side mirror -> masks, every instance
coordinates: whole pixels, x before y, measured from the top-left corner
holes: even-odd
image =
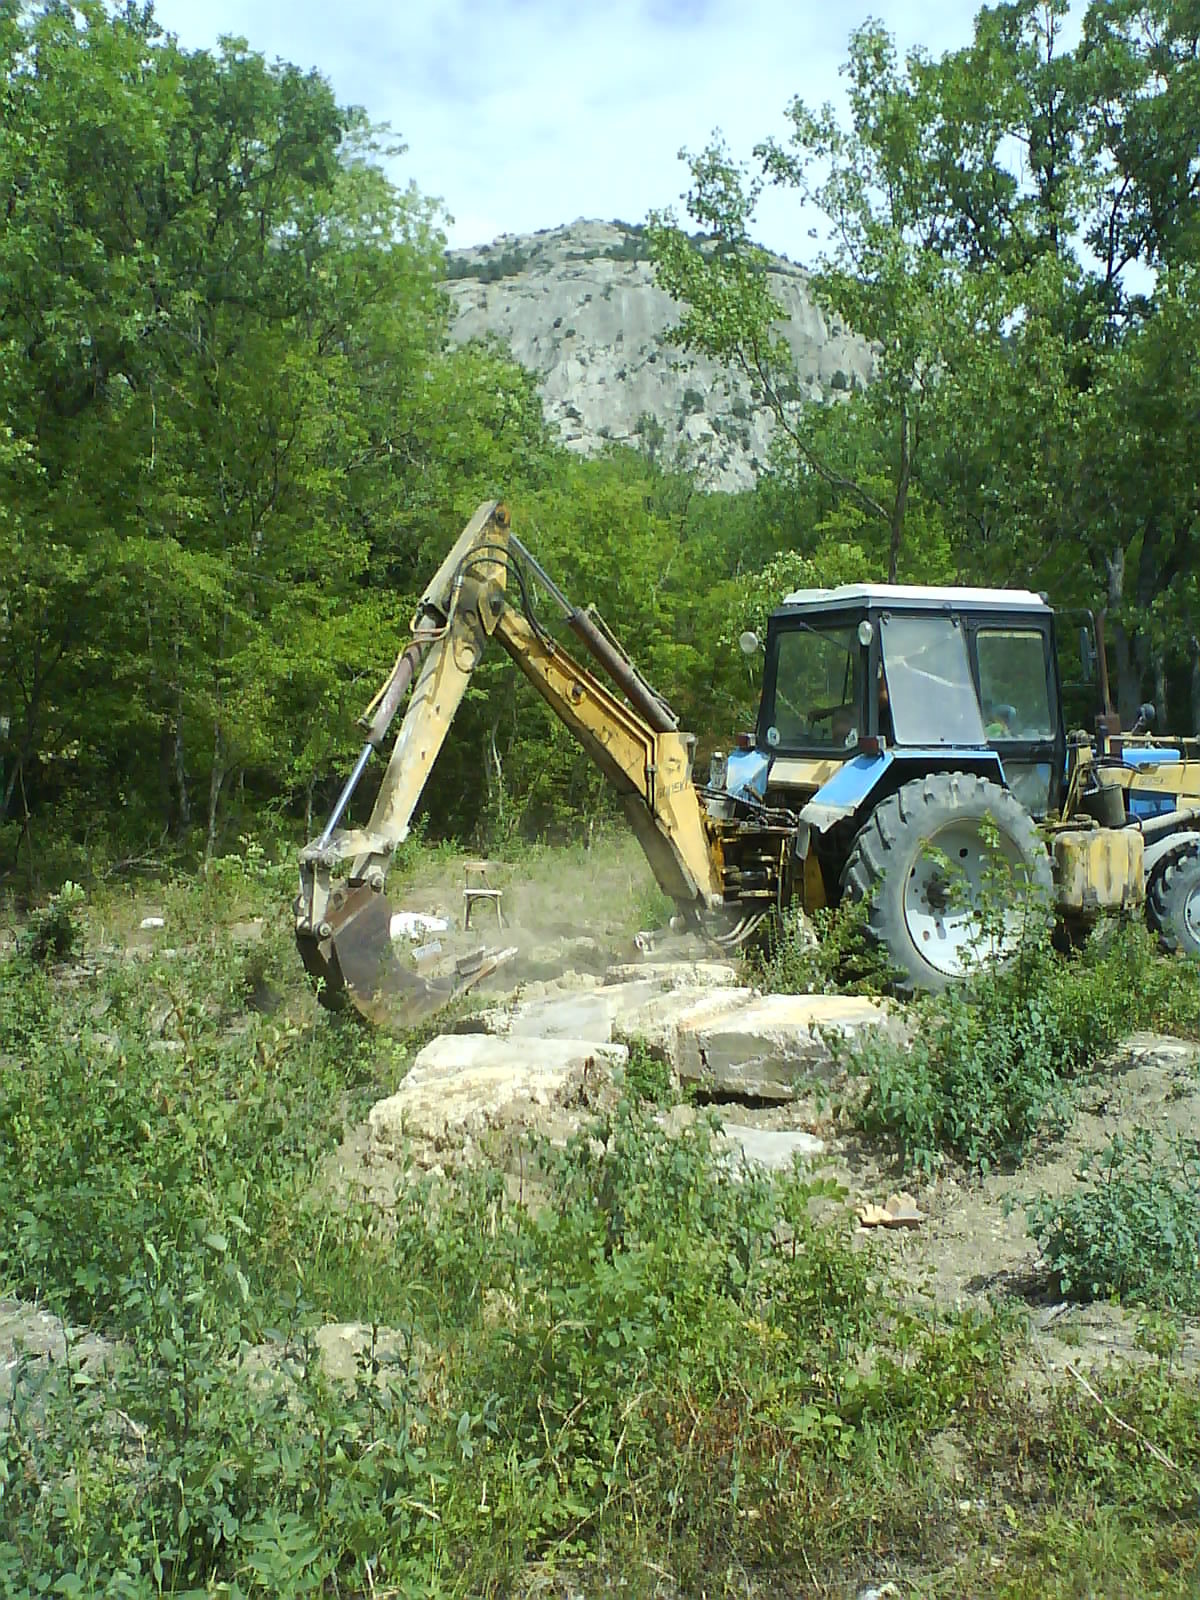
[[[1090,629],[1083,625],[1079,630],[1079,645],[1083,682],[1090,683],[1094,681],[1097,661],[1097,653]]]
[[[1137,718],[1130,732],[1134,736],[1142,734],[1152,728],[1156,720],[1156,711],[1153,703],[1145,702],[1139,706]]]
[[[747,657],[754,656],[760,647],[760,641],[758,635],[752,630],[746,630],[740,635],[738,643],[741,650]]]

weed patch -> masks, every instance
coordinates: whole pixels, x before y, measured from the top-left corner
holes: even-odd
[[[1041,938],[1028,940],[1009,962],[977,969],[958,987],[913,1004],[913,1044],[903,1048],[885,1039],[869,1038],[856,1047],[849,1065],[868,1085],[853,1114],[865,1132],[894,1140],[903,1161],[929,1172],[949,1156],[979,1171],[1022,1161],[1038,1139],[1060,1136],[1073,1116],[1075,1083],[1109,1057],[1126,1034],[1148,1026],[1196,1032],[1195,970],[1182,960],[1161,958],[1148,931],[1128,924],[1101,928],[1075,956],[1061,957]]]
[[[535,1205],[508,1173],[477,1162],[446,1175],[398,1167],[392,1203],[330,1192],[323,1175],[345,1125],[394,1084],[409,1047],[314,1014],[280,919],[249,952],[213,930],[263,900],[266,864],[164,888],[163,902],[178,954],[84,968],[67,980],[21,954],[0,970],[0,1292],[35,1301],[114,1341],[114,1369],[100,1384],[76,1363],[49,1385],[18,1364],[0,1423],[0,1594],[443,1595],[521,1593],[531,1574],[567,1574],[580,1591],[656,1570],[686,1592],[838,1592],[848,1575],[943,1574],[957,1593],[1032,1593],[1054,1549],[1086,1562],[1087,1473],[1104,1486],[1111,1536],[1135,1593],[1196,1555],[1176,1477],[1094,1405],[1084,1428],[1075,1392],[1038,1422],[1011,1401],[1011,1367],[1023,1334],[1008,1315],[940,1314],[899,1291],[820,1173],[738,1168],[708,1116],[669,1133],[655,1117],[668,1086],[656,1064],[634,1052],[620,1099],[563,1147],[529,1147]],[[1166,1391],[1152,1375],[1102,1392],[1103,1402],[1195,1478],[1200,1409],[1190,1379]],[[968,1488],[940,1481],[929,1441],[956,1435]],[[346,1324],[353,1357],[335,1371],[321,1356],[331,1322]],[[264,981],[280,992],[270,1018],[247,1005]],[[1068,1508],[1075,1533],[1057,1528],[1050,1503]],[[1027,975],[1027,998],[1052,979]]]
[[[756,985],[771,992],[803,994],[852,993],[879,996],[887,993],[893,976],[885,955],[872,943],[867,930],[867,905],[847,900],[835,909],[819,908],[810,919],[801,913],[787,911],[773,930],[765,946],[749,962],[749,976]]]
[[[1106,1150],[1083,1163],[1078,1187],[1067,1196],[1039,1196],[1027,1206],[1028,1227],[1040,1246],[1045,1264],[1063,1295],[1080,1300],[1115,1298],[1125,1302],[1183,1311],[1200,1311],[1200,1141],[1178,1138],[1167,1147],[1144,1127],[1115,1138]]]

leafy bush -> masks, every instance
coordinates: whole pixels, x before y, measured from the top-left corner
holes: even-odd
[[[632,1095],[638,1099],[657,1105],[668,1105],[674,1098],[671,1071],[667,1064],[653,1055],[641,1042],[635,1042],[631,1047],[627,1066],[624,1072],[624,1081]]]
[[[1116,1137],[1107,1149],[1081,1164],[1079,1188],[1065,1196],[1041,1195],[1027,1204],[1027,1220],[1048,1268],[1063,1295],[1082,1300],[1109,1298],[1184,1311],[1200,1310],[1200,1140],[1179,1138],[1167,1147],[1143,1126]]]
[[[856,1109],[858,1124],[867,1132],[894,1138],[905,1161],[931,1171],[947,1154],[979,1170],[1022,1160],[1037,1137],[1059,1135],[1069,1123],[1073,1107],[1072,1083],[1109,1055],[1128,1032],[1149,1026],[1195,1030],[1195,978],[1185,962],[1160,958],[1151,935],[1140,924],[1122,923],[1101,926],[1075,956],[1058,956],[1042,935],[1032,936],[1009,963],[981,968],[957,987],[912,1005],[913,1040],[906,1048],[881,1038],[868,1038],[854,1051],[852,1068],[867,1077],[866,1093]]]
[[[771,992],[805,994],[855,993],[873,995],[886,994],[892,976],[886,957],[870,940],[867,930],[867,905],[846,900],[836,909],[819,908],[810,919],[802,912],[790,909],[772,929],[766,944],[749,962],[749,974],[753,982]]]
[[[58,891],[50,896],[46,905],[33,913],[19,941],[18,948],[26,958],[36,963],[67,960],[81,949],[84,937],[77,915],[85,897],[81,886],[68,879]]]

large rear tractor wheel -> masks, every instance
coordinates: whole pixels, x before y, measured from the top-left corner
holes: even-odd
[[[1167,862],[1151,879],[1147,892],[1147,913],[1149,921],[1167,948],[1200,958],[1200,849],[1194,849]]]
[[[867,928],[896,971],[896,987],[903,993],[943,990],[982,962],[1001,959],[1014,952],[1032,916],[1049,916],[1053,885],[1048,854],[1029,814],[1005,788],[971,773],[944,773],[913,780],[879,804],[854,841],[842,876],[843,893],[868,902]]]

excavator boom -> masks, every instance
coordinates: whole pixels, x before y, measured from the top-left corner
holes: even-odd
[[[496,958],[486,958],[436,983],[421,978],[394,955],[390,937],[391,912],[383,890],[390,858],[404,838],[432,767],[489,639],[495,639],[612,784],[661,887],[693,921],[722,903],[720,865],[710,843],[700,798],[691,780],[691,738],[678,730],[677,718],[593,615],[573,607],[511,532],[507,509],[496,501],[480,506],[419,601],[412,625],[412,636],[368,712],[368,740],[323,832],[300,853],[300,892],[295,906],[297,946],[323,1003],[335,1009],[349,1005],[370,1021],[402,1027],[421,1021],[496,967]],[[411,685],[411,692],[369,820],[361,829],[340,827],[356,785]],[[550,595],[569,627],[622,692],[624,699],[553,640],[533,611],[532,591],[535,581]]]

